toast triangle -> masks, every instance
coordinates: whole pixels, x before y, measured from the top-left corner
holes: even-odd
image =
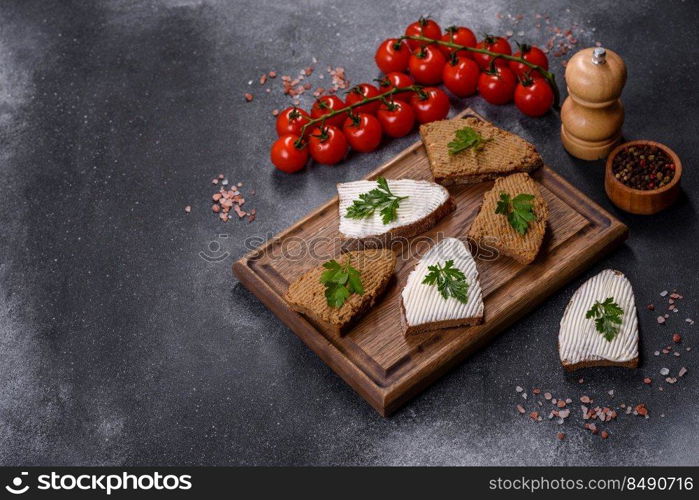
[[[408,196],[400,201],[397,211],[397,219],[385,225],[378,210],[367,219],[351,219],[346,216],[348,209],[359,196],[378,187],[376,181],[363,180],[338,184],[339,210],[340,221],[339,228],[340,236],[345,242],[344,248],[377,248],[389,246],[392,240],[398,238],[409,238],[430,229],[445,216],[455,210],[456,205],[446,188],[430,181],[407,179],[394,180],[390,178],[388,185],[391,192],[397,196]]]
[[[389,249],[370,249],[347,252],[334,260],[344,265],[350,258],[352,266],[360,272],[362,284],[364,291],[363,295],[353,294],[348,297],[342,306],[336,308],[328,306],[325,294],[325,285],[320,282],[321,274],[326,270],[322,264],[309,270],[291,283],[285,295],[285,299],[290,307],[294,310],[305,315],[318,324],[335,334],[343,335],[360,319],[362,315],[372,307],[385,290],[388,285],[393,274],[396,263],[396,255]]]
[[[501,254],[512,258],[522,264],[529,264],[534,260],[539,252],[543,239],[549,214],[547,203],[541,194],[536,182],[526,173],[520,173],[498,178],[495,182],[491,190],[485,193],[482,205],[468,232],[468,237],[480,247],[486,247],[495,248]],[[507,193],[512,199],[520,194],[529,194],[534,195],[533,208],[536,220],[530,223],[526,234],[521,235],[511,226],[506,216],[495,213],[501,193]]]
[[[629,281],[621,272],[607,268],[584,283],[573,295],[561,319],[558,342],[560,360],[566,370],[571,371],[581,368],[596,366],[618,366],[633,368],[638,367],[639,355],[638,346],[639,340],[638,321],[633,290]],[[586,313],[596,301],[602,302],[611,296],[623,311],[619,333],[610,341],[606,340],[603,335],[596,330],[594,319],[586,319]]]
[[[446,186],[456,184],[471,184],[493,179],[497,177],[519,172],[530,172],[544,165],[543,160],[533,145],[517,135],[499,128],[473,115],[463,117],[431,122],[420,126],[420,132],[428,157],[430,166],[435,182]],[[470,149],[454,154],[450,154],[448,144],[455,139],[456,131],[470,126],[487,141],[479,151]]]
[[[475,325],[483,322],[484,305],[475,261],[466,245],[456,238],[446,238],[429,250],[418,262],[409,276],[401,294],[402,321],[405,335],[412,335],[447,328]],[[453,260],[453,266],[463,272],[468,283],[467,302],[463,303],[453,297],[445,299],[440,293],[437,286],[423,283],[425,277],[430,271],[428,266],[443,265],[449,260]]]

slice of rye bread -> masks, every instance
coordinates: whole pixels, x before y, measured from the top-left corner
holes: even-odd
[[[548,207],[535,182],[527,173],[519,173],[496,179],[492,189],[484,194],[484,198],[480,211],[473,222],[468,233],[468,237],[480,246],[487,246],[497,249],[500,253],[510,257],[523,264],[529,264],[534,260],[539,251],[544,235],[549,214]],[[495,213],[501,193],[507,193],[512,198],[520,194],[534,194],[533,208],[537,221],[530,222],[528,232],[524,235],[519,234],[510,224],[505,215]]]
[[[639,361],[638,343],[639,339],[637,314],[633,289],[628,279],[618,270],[606,269],[589,279],[578,288],[569,301],[561,320],[558,341],[558,348],[561,364],[567,372],[583,368],[593,367],[616,366],[628,368],[637,368]],[[586,318],[586,313],[596,301],[602,301],[611,296],[623,311],[619,332],[612,341],[608,341],[597,331],[593,319]]]
[[[405,336],[430,332],[445,328],[472,326],[483,323],[484,304],[476,264],[466,245],[456,238],[446,238],[434,246],[420,258],[409,275],[401,294],[401,322]],[[430,266],[443,263],[451,259],[455,268],[463,272],[469,285],[467,302],[463,303],[452,297],[446,299],[441,295],[436,286],[425,284],[423,279],[430,270]]]
[[[351,265],[360,272],[361,279],[364,290],[363,295],[351,294],[341,307],[335,308],[328,306],[325,294],[325,285],[320,282],[320,276],[325,270],[322,265],[317,265],[292,282],[284,298],[292,309],[303,314],[335,334],[344,335],[356,322],[362,315],[372,307],[385,290],[393,275],[397,257],[391,249],[372,249],[348,252],[335,259],[341,264],[347,263],[347,258],[351,258]]]
[[[343,250],[357,250],[377,248],[390,247],[393,241],[412,237],[425,232],[432,228],[443,218],[452,212],[456,210],[456,204],[453,198],[444,187],[435,184],[427,181],[414,181],[412,182],[426,184],[438,189],[443,190],[445,197],[444,201],[423,217],[405,224],[399,225],[391,228],[382,233],[363,237],[354,237],[344,234],[340,230],[340,235]],[[342,217],[343,204],[340,202],[340,217]],[[403,194],[394,188],[393,191],[397,194]]]
[[[456,184],[471,184],[493,179],[500,176],[518,172],[530,172],[542,166],[544,162],[533,145],[515,134],[499,128],[474,116],[432,122],[420,126],[420,131],[428,157],[432,174],[436,182],[446,186]],[[485,139],[489,139],[479,151],[470,149],[451,155],[447,144],[455,139],[456,131],[466,127],[471,127]]]

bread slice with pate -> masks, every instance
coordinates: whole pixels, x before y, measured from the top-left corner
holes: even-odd
[[[540,192],[535,181],[526,173],[520,173],[498,178],[495,182],[491,190],[485,193],[482,205],[468,232],[468,237],[476,244],[483,247],[488,246],[496,248],[500,253],[524,264],[532,263],[538,253],[543,240],[549,215],[547,204]],[[502,199],[503,194],[514,200],[519,194],[534,195],[532,203],[535,220],[529,222],[526,234],[521,234],[513,227],[508,214],[497,213],[499,203]]]
[[[285,300],[292,309],[306,316],[319,325],[338,335],[343,335],[371,308],[386,289],[393,275],[397,256],[389,249],[370,249],[366,250],[347,252],[334,260],[343,266],[348,262],[359,274],[363,290],[362,294],[352,293],[339,308],[331,306],[326,296],[327,286],[321,281],[321,277],[328,269],[322,264],[309,270],[291,283],[285,296]]]
[[[445,328],[475,325],[483,323],[484,309],[482,294],[475,262],[467,246],[457,238],[446,238],[429,250],[419,261],[409,275],[401,296],[402,321],[405,335],[419,334]],[[443,282],[458,278],[460,273],[466,285],[465,294],[457,295],[449,293],[450,287]],[[445,268],[453,271],[446,273]]]
[[[584,283],[573,295],[561,319],[558,341],[559,356],[563,366],[567,371],[596,366],[618,366],[630,368],[637,368],[639,360],[639,335],[637,314],[633,290],[629,281],[622,273],[616,270],[606,269]],[[618,318],[621,322],[609,321],[610,314]],[[614,327],[605,335],[605,326]],[[598,322],[599,318],[606,319],[607,325]],[[595,307],[595,314],[588,313]],[[613,334],[616,327],[617,333]]]
[[[533,145],[517,135],[499,128],[477,117],[471,115],[466,117],[431,122],[420,126],[420,132],[427,154],[434,181],[445,186],[456,184],[471,184],[493,179],[497,177],[518,172],[530,172],[544,165],[543,160]],[[482,147],[470,147],[456,153],[450,153],[449,143],[455,140],[458,131],[469,127],[483,138]]]

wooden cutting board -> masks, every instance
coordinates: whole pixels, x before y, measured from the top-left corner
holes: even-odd
[[[331,334],[288,307],[282,297],[291,282],[310,268],[337,256],[342,251],[338,235],[339,214],[337,196],[233,264],[233,271],[243,285],[251,291],[337,373],[383,416],[388,415],[525,314],[533,312],[542,301],[627,238],[628,228],[588,198],[548,167],[544,167],[532,175],[549,205],[550,219],[542,250],[534,263],[525,266],[503,256],[493,260],[477,259],[485,306],[485,322],[481,325],[404,338],[400,325],[400,292],[417,259],[430,247],[429,241],[449,236],[463,239],[480,206],[484,192],[491,188],[493,182],[449,187],[458,208],[429,231],[415,237],[399,251],[396,277],[385,295],[367,315],[344,337]],[[365,178],[373,179],[380,175],[390,179],[410,178],[432,180],[423,142],[417,142]],[[476,114],[468,109],[461,114]],[[556,349],[552,339],[549,349]]]

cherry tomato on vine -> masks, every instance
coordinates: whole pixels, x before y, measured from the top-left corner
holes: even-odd
[[[468,47],[475,47],[477,43],[477,40],[473,32],[468,28],[464,27],[450,26],[445,31],[441,38],[442,41],[449,42]],[[440,49],[447,58],[458,49],[442,45],[438,45]],[[472,57],[472,53],[463,49],[458,51],[458,55],[471,58]]]
[[[418,21],[412,23],[405,29],[405,35],[410,36],[421,36],[437,40],[441,40],[442,32],[440,26],[435,21],[430,19],[427,17],[421,17]],[[411,50],[415,51],[418,48],[427,45],[429,42],[414,40],[407,40]]]
[[[415,123],[415,113],[409,104],[400,100],[393,100],[381,104],[377,113],[377,117],[386,135],[394,138],[403,137],[411,132]]]
[[[289,134],[294,134],[300,136],[303,127],[311,118],[307,112],[295,106],[293,107],[289,107],[280,112],[276,120],[276,130],[279,137]]]
[[[410,49],[408,43],[404,40],[392,38],[384,41],[379,45],[374,58],[378,68],[385,74],[396,71],[405,71],[408,66],[408,62],[410,55]]]
[[[311,117],[314,119],[320,118],[325,115],[339,109],[346,107],[345,103],[341,98],[336,95],[329,95],[318,98],[314,103],[311,109]],[[346,117],[346,113],[341,113],[326,120],[325,124],[340,127],[342,126]]]
[[[486,37],[478,43],[476,47],[480,49],[490,50],[489,51],[508,55],[512,54],[511,46],[505,38],[501,37],[497,37],[490,35],[486,35]],[[473,52],[473,57],[482,69],[487,70],[489,68],[492,56]],[[497,59],[495,65],[507,66],[507,62],[503,59]]]
[[[377,117],[371,114],[361,112],[357,114],[351,114],[346,120],[343,127],[343,132],[350,146],[355,150],[363,153],[367,153],[373,151],[379,146],[382,136],[382,127]]]
[[[311,157],[318,163],[329,165],[333,165],[341,161],[345,156],[348,150],[348,143],[346,138],[340,129],[333,125],[315,128],[309,139],[309,148]]]
[[[548,59],[544,52],[536,46],[532,46],[525,44],[520,44],[519,49],[513,56],[520,57],[529,62],[537,65],[548,71]],[[525,64],[520,62],[513,61],[509,61],[509,66],[518,78],[528,74],[533,77],[544,77],[538,70],[534,70]]]
[[[293,173],[302,169],[308,161],[309,153],[307,145],[303,143],[297,148],[297,141],[299,141],[299,136],[294,134],[286,134],[277,139],[273,144],[270,153],[270,158],[275,167],[281,171],[288,173]]]
[[[518,109],[527,116],[538,117],[546,114],[551,107],[554,101],[554,93],[547,81],[541,78],[533,78],[525,77],[516,87],[514,95],[514,102]]]
[[[404,73],[398,72],[392,72],[387,74],[382,78],[377,80],[380,93],[384,93],[395,88],[399,88],[412,86],[414,82],[413,78]],[[409,91],[407,92],[402,92],[394,94],[391,97],[396,100],[401,100],[405,102],[409,101],[414,92]]]
[[[487,71],[480,74],[478,85],[478,91],[488,103],[499,105],[506,104],[512,100],[517,82],[513,72],[509,68],[496,66],[494,72]]]
[[[452,58],[444,67],[443,72],[443,81],[446,88],[453,94],[458,97],[466,97],[472,95],[476,92],[480,73],[480,69],[477,63],[469,58],[460,56]]]
[[[430,45],[419,49],[411,55],[409,63],[409,69],[412,76],[417,83],[425,85],[433,85],[441,83],[442,79],[442,73],[446,60],[441,51],[435,45]]]
[[[348,106],[361,101],[366,98],[371,98],[377,96],[380,92],[374,85],[367,83],[361,83],[351,88],[348,92],[345,101]],[[375,114],[375,113],[380,103],[378,100],[357,107],[352,110],[355,113],[366,113]]]
[[[422,124],[446,118],[450,108],[449,98],[441,89],[433,87],[427,87],[415,93],[410,102],[417,118],[418,122]]]

